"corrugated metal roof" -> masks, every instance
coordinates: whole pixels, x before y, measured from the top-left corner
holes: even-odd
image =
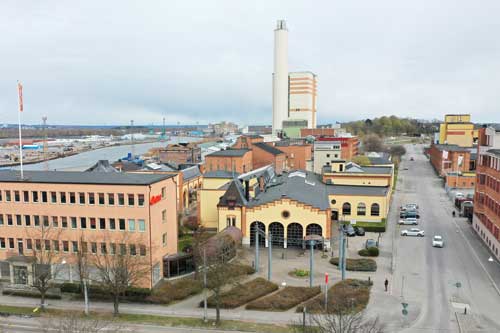
[[[205,156],[212,156],[231,157],[237,157],[245,155],[248,151],[249,153],[249,149],[225,149],[227,150],[222,150],[211,153]]]
[[[284,154],[284,152],[268,144],[261,142],[257,143],[253,143],[253,147],[254,146],[263,150],[273,155],[277,155]]]

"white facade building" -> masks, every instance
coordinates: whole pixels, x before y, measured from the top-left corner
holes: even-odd
[[[313,171],[318,174],[322,174],[322,169],[325,165],[329,166],[335,161],[341,160],[341,142],[337,141],[321,141],[319,142],[315,142],[313,148]]]
[[[306,128],[316,128],[317,122],[316,112],[317,110],[317,76],[311,72],[289,72],[289,120],[306,120],[308,124]]]

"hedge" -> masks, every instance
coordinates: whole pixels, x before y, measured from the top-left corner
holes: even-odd
[[[191,278],[184,278],[179,280],[171,282],[164,282],[159,286],[154,289],[151,295],[147,298],[149,302],[160,304],[168,304],[174,301],[182,300],[194,295],[201,293],[203,289],[203,285],[202,281],[197,279]]]
[[[379,256],[379,249],[376,247],[370,247],[367,249],[362,249],[358,251],[359,256],[375,257]]]
[[[346,270],[349,271],[364,271],[375,272],[377,269],[377,265],[374,259],[362,258],[360,259],[346,259]],[[338,266],[339,262],[339,258],[337,257],[333,257],[335,258],[330,259],[330,263],[336,266]]]
[[[148,302],[147,298],[152,294],[151,290],[147,288],[143,288],[129,287],[122,296],[122,300],[126,301],[135,302]],[[113,296],[106,288],[105,286],[98,285],[92,284],[94,285],[88,285],[87,289],[89,298],[96,300],[112,300]],[[81,284],[76,283],[64,283],[60,285],[61,292],[77,294],[82,294]]]
[[[220,297],[220,307],[226,309],[231,309],[236,308],[256,299],[266,295],[278,289],[278,285],[274,283],[270,282],[263,278],[257,278],[243,284],[239,284],[228,291],[221,294]],[[208,307],[215,308],[215,298],[213,294],[207,301]],[[203,300],[200,304],[201,308],[203,305]]]
[[[25,297],[40,298],[41,296],[40,292],[37,290],[33,290],[13,289],[4,289],[2,292],[3,295],[16,296]],[[46,300],[47,299],[61,299],[61,295],[52,293],[48,291],[45,295]]]
[[[357,221],[355,225],[355,226],[362,227],[365,231],[366,232],[385,232],[386,230],[386,220],[384,217],[381,222],[371,222]]]
[[[246,305],[246,309],[251,310],[280,311],[286,311],[311,298],[319,294],[321,290],[319,286],[311,288],[307,287],[298,287],[288,286],[283,289],[275,293],[253,301]]]
[[[370,293],[370,289],[373,283],[370,281],[354,279],[346,279],[335,284],[329,288],[327,300],[328,302],[327,307],[328,313],[336,313],[340,310],[350,310],[356,313],[365,309],[369,301]],[[302,312],[304,307],[306,307],[308,313],[324,313],[325,308],[324,297],[323,293],[304,303],[296,308],[296,312]]]

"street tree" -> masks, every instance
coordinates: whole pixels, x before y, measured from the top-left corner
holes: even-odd
[[[43,333],[65,333],[69,332],[78,333],[97,333],[104,332],[115,333],[124,332],[120,326],[120,325],[111,320],[108,320],[96,315],[91,318],[85,317],[85,318],[76,313],[69,313],[62,316],[54,316],[44,317],[40,319],[40,328]]]
[[[395,160],[398,162],[399,162],[402,156],[406,154],[406,150],[404,146],[400,145],[392,145],[391,147],[390,145],[389,151],[390,155],[394,158],[392,159]]]
[[[366,135],[363,139],[363,148],[365,152],[379,152],[384,150],[384,145],[382,140],[379,135],[373,134],[368,134],[370,135]]]
[[[113,298],[114,312],[115,316],[119,314],[119,305],[122,297],[129,286],[137,285],[147,280],[151,272],[148,260],[146,254],[152,249],[145,246],[142,238],[133,237],[129,234],[125,234],[119,239],[119,243],[116,243],[116,239],[112,239],[106,235],[100,239],[101,246],[100,253],[92,256],[92,260],[91,264],[96,270],[96,274],[95,281],[109,292]]]

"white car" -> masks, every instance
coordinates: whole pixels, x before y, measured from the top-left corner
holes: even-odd
[[[401,236],[416,236],[423,237],[424,235],[424,230],[421,230],[417,228],[411,228],[407,230],[406,229],[401,231]]]
[[[443,240],[442,236],[438,235],[435,235],[433,238],[432,242],[432,246],[435,247],[443,248],[444,244],[444,240]]]
[[[398,223],[401,225],[418,225],[418,220],[415,218],[403,218],[405,219],[400,219]]]
[[[418,210],[418,204],[414,203],[409,203],[411,204],[406,204],[401,206],[400,209],[401,211],[412,210]]]

